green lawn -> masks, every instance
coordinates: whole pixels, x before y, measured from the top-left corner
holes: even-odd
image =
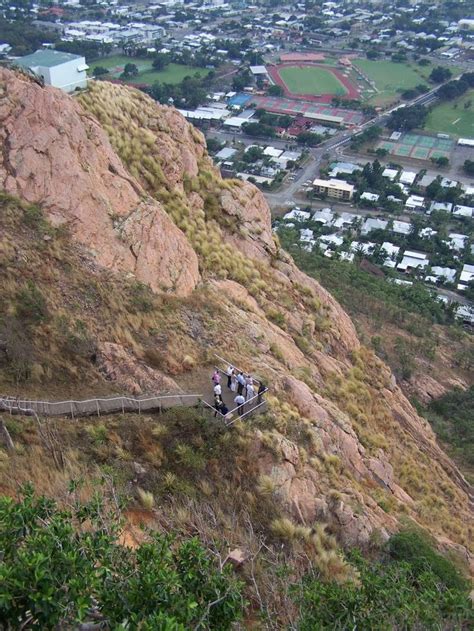
[[[137,58],[120,55],[115,55],[100,59],[90,64],[89,74],[92,75],[95,67],[100,66],[109,69],[109,76],[112,78],[119,78],[126,63],[134,63],[139,69],[139,75],[135,78],[128,81],[131,83],[142,83],[151,84],[157,81],[165,83],[176,84],[181,82],[185,76],[194,76],[197,72],[201,77],[208,73],[206,69],[170,63],[163,71],[154,71],[152,65],[152,60],[147,58]]]
[[[146,59],[135,60],[127,56],[121,55],[112,55],[114,56],[106,57],[102,58],[90,63],[90,71],[91,75],[93,69],[98,66],[104,67],[110,70],[120,66],[122,69],[125,64],[130,62],[138,64],[148,63],[149,66],[151,66],[151,60]]]
[[[286,66],[278,70],[280,75],[291,93],[298,94],[311,94],[315,95],[322,94],[327,94],[342,95],[346,94],[346,90],[334,75],[326,70],[315,66],[306,66],[302,67],[292,66]]]
[[[369,79],[373,80],[379,92],[370,99],[375,104],[383,104],[389,102],[399,95],[399,90],[404,90],[415,87],[420,84],[430,85],[427,78],[433,68],[430,66],[419,66],[412,64],[408,64],[382,60],[356,59],[354,63]]]
[[[201,68],[171,63],[162,71],[149,70],[141,73],[135,78],[130,80],[130,83],[146,83],[151,84],[157,81],[164,83],[175,84],[179,83],[187,76],[193,76],[197,74],[201,77],[208,74],[208,70]]]
[[[465,137],[474,138],[474,90],[470,90],[460,98],[454,101],[443,103],[433,108],[429,115],[424,128],[429,131],[446,133],[461,137]],[[471,103],[471,105],[465,108],[465,105]]]

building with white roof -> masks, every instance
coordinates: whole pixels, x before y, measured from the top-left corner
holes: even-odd
[[[350,250],[355,253],[359,251],[366,255],[371,255],[374,250],[376,246],[376,243],[370,242],[365,242],[353,241],[350,246]]]
[[[400,248],[390,242],[383,242],[381,246],[381,253],[385,253],[386,257],[383,264],[386,267],[392,268],[392,269],[396,267],[396,260],[398,256]]]
[[[411,223],[397,220],[393,220],[393,226],[392,231],[398,234],[402,234],[406,235],[410,234],[410,233],[412,229]]]
[[[454,249],[458,251],[464,249],[468,240],[468,236],[463,234],[455,233],[449,233],[448,237],[449,237],[450,242],[449,244],[450,248]]]
[[[310,241],[314,239],[314,234],[313,230],[309,229],[300,229],[300,241]]]
[[[460,319],[465,323],[474,324],[474,310],[471,306],[467,305],[460,305],[456,311],[456,317]]]
[[[331,165],[332,169],[329,173],[329,177],[334,178],[341,174],[351,174],[362,169],[360,165],[352,163],[344,162],[338,162]]]
[[[437,176],[433,175],[425,174],[418,183],[420,187],[425,188],[431,184],[431,183],[437,179]]]
[[[382,177],[386,177],[392,181],[398,176],[398,170],[387,167],[387,169],[386,167],[382,173]]]
[[[367,192],[365,192],[361,194],[360,199],[372,202],[377,202],[379,199],[380,195],[375,193]]]
[[[367,235],[373,230],[386,230],[388,223],[388,221],[376,218],[367,218],[364,223],[361,229],[361,235]]]
[[[311,215],[311,213],[307,211],[303,211],[298,208],[294,208],[283,216],[283,220],[288,220],[305,221],[310,219]]]
[[[410,210],[422,209],[424,207],[425,201],[424,197],[419,196],[415,195],[410,195],[412,196],[409,196],[405,203],[405,207]]]
[[[264,150],[263,153],[265,156],[273,158],[278,158],[283,154],[283,150],[279,149],[274,148],[276,147],[271,146],[267,146]]]
[[[86,72],[89,68],[85,62],[85,57],[79,55],[47,49],[43,49],[15,60],[14,64],[28,71],[39,79],[43,81],[45,85],[53,86],[61,89],[66,92],[72,92],[78,88],[87,88],[87,77]]]
[[[429,214],[434,211],[442,211],[450,213],[451,212],[453,208],[453,204],[448,202],[441,202],[433,201],[430,205],[429,210]]]
[[[429,265],[428,254],[420,252],[412,251],[406,251],[404,252],[402,260],[397,266],[398,270],[405,272],[411,269],[423,268],[423,269]]]
[[[468,206],[462,205],[456,205],[453,209],[453,215],[455,216],[469,218],[473,218],[474,208]]]
[[[247,123],[248,121],[247,119],[239,117],[231,117],[224,121],[223,125],[228,128],[232,129],[241,130],[243,124]]]
[[[437,266],[433,266],[430,271],[430,275],[425,278],[425,280],[436,283],[441,281],[446,282],[454,282],[457,272],[455,268],[443,267]]]
[[[237,152],[237,150],[230,147],[225,147],[219,151],[215,156],[216,159],[221,160],[227,160],[234,156]]]
[[[458,186],[458,182],[447,178],[443,178],[440,183],[443,188],[454,188]]]
[[[333,223],[335,216],[333,212],[330,208],[325,208],[320,210],[315,211],[312,218],[313,221],[324,224],[325,225],[329,225]]]
[[[325,235],[321,236],[319,240],[324,243],[335,248],[340,246],[343,242],[343,237],[333,234],[331,235]]]
[[[462,269],[461,272],[458,285],[457,284],[457,289],[461,291],[465,291],[468,287],[469,283],[474,280],[474,265],[465,264]]]
[[[250,72],[255,76],[262,76],[266,77],[267,75],[267,71],[265,66],[263,65],[257,65],[253,66],[250,66]]]
[[[358,215],[350,213],[342,212],[333,222],[333,226],[337,228],[341,228],[346,225],[351,225],[358,219]]]
[[[339,257],[340,255],[340,260],[344,261],[351,262],[354,260],[354,253],[352,252],[348,252],[342,251],[344,252],[340,252]]]
[[[400,176],[399,181],[400,182],[407,185],[412,185],[414,182],[416,178],[417,174],[416,172],[407,171],[403,170]]]
[[[438,233],[438,232],[430,227],[424,227],[426,228],[422,228],[419,232],[419,236],[423,238],[430,238]]]

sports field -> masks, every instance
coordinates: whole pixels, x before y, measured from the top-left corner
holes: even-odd
[[[159,71],[154,70],[152,66],[152,60],[147,58],[138,58],[119,55],[115,55],[110,57],[105,57],[90,64],[89,74],[92,75],[94,68],[100,66],[109,69],[109,74],[104,76],[116,79],[119,78],[126,64],[131,63],[135,64],[139,70],[138,76],[128,80],[127,83],[142,84],[151,84],[157,81],[165,83],[174,84],[180,83],[186,76],[193,76],[196,74],[203,76],[209,72],[206,69],[171,63],[163,70]]]
[[[460,137],[474,138],[474,90],[470,90],[459,99],[438,105],[429,114],[425,125],[425,129],[431,131],[446,133]]]
[[[345,88],[333,73],[320,67],[313,65],[307,65],[305,66],[284,66],[279,69],[279,73],[289,91],[294,94],[310,94],[317,95],[322,94],[345,95],[347,92]]]
[[[407,89],[413,88],[420,84],[429,85],[427,78],[432,70],[432,66],[418,66],[413,64],[399,63],[390,61],[380,60],[356,59],[354,63],[369,79],[373,81],[378,91],[370,100],[375,104],[383,104],[388,103],[398,97],[400,92]]]

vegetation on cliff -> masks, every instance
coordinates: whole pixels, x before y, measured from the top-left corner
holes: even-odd
[[[249,605],[246,616],[268,628],[287,628],[298,619],[300,605],[288,586],[309,576],[343,585],[360,584],[363,574],[347,553],[353,547],[384,550],[384,542],[408,520],[435,534],[440,545],[465,563],[472,538],[467,501],[469,486],[437,444],[427,422],[419,418],[380,359],[366,346],[361,346],[351,321],[333,298],[316,282],[301,272],[272,236],[267,205],[254,187],[221,179],[205,153],[203,137],[170,108],[162,108],[137,91],[102,82],[76,100],[27,83],[27,92],[39,111],[56,107],[48,122],[62,143],[67,134],[82,141],[66,143],[72,180],[81,179],[86,188],[50,189],[50,160],[59,158],[47,145],[38,163],[45,183],[7,173],[6,156],[0,157],[0,175],[11,190],[27,190],[31,204],[6,194],[0,198],[0,230],[10,237],[1,243],[2,302],[0,306],[0,385],[6,393],[45,398],[90,396],[120,391],[134,394],[194,389],[208,383],[216,351],[264,380],[270,387],[267,412],[226,429],[197,410],[175,409],[160,415],[115,415],[71,421],[14,417],[4,418],[15,447],[0,450],[1,493],[15,497],[20,485],[32,479],[38,492],[57,499],[60,512],[68,501],[70,480],[81,480],[80,499],[86,503],[94,497],[97,481],[105,479],[125,503],[124,541],[136,547],[145,542],[141,522],[153,531],[173,533],[176,542],[196,537],[220,562],[235,548],[245,557],[240,569]],[[135,260],[134,246],[146,239],[155,216],[200,268],[179,294],[173,282],[175,265],[186,272],[186,256],[155,258],[142,257],[154,290],[136,279],[134,261],[114,259],[119,249]],[[5,89],[6,134],[26,136],[21,105]],[[100,253],[103,225],[118,246]],[[100,172],[100,195],[97,175],[82,163],[86,147]],[[101,222],[81,234],[81,226],[93,224],[100,210]],[[146,207],[151,224],[136,209]],[[133,241],[126,240],[129,225],[133,225]],[[120,195],[127,195],[128,205],[120,204]]]

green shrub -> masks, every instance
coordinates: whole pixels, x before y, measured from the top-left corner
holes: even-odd
[[[36,285],[33,281],[28,281],[24,287],[17,293],[16,315],[20,318],[34,324],[38,324],[45,320],[48,314],[47,310],[46,301],[43,295]]]
[[[307,575],[301,584],[296,586],[293,591],[301,612],[297,627],[301,631],[326,630],[330,631],[351,629],[369,631],[429,629],[433,630],[471,628],[474,621],[472,607],[466,589],[448,588],[440,582],[438,575],[426,566],[422,569],[408,560],[366,561],[358,550],[353,550],[347,558],[359,570],[359,584],[353,583],[339,584],[334,581],[324,582],[317,571]],[[394,542],[396,549],[399,544]]]
[[[410,564],[414,576],[418,577],[427,572],[433,573],[446,589],[467,590],[468,584],[465,578],[451,561],[437,552],[432,546],[428,538],[418,531],[403,531],[391,537],[389,544],[389,549],[391,557],[398,561],[404,561]]]
[[[0,497],[0,547],[2,554],[0,569],[0,619],[4,629],[34,628],[43,629],[77,629],[81,623],[112,629],[182,631],[189,629],[229,629],[241,616],[244,604],[241,595],[242,584],[233,577],[230,566],[220,569],[214,557],[195,538],[178,541],[172,536],[155,533],[133,550],[117,543],[121,524],[114,515],[106,512],[98,494],[88,503],[78,504],[73,508],[60,509],[52,499],[35,496],[31,487],[24,487],[21,501]]]

